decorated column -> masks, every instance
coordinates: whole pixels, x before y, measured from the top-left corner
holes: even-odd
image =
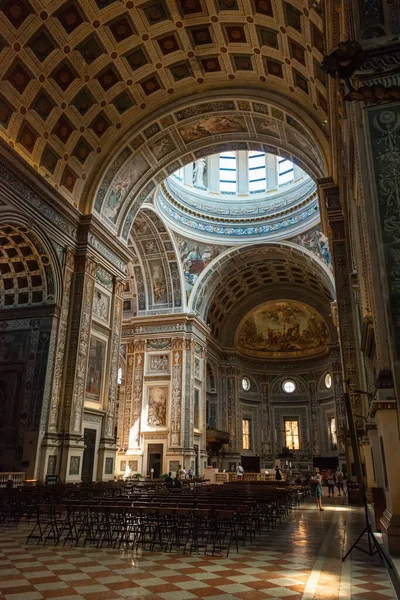
[[[113,284],[113,301],[111,322],[112,326],[110,341],[108,368],[108,381],[106,381],[108,389],[108,393],[103,407],[106,413],[102,424],[102,431],[98,453],[99,458],[97,468],[97,479],[102,480],[113,479],[115,470],[116,440],[115,423],[118,382],[118,376],[122,319],[123,293],[124,283],[120,280],[114,277]]]
[[[63,402],[62,427],[63,448],[60,473],[61,480],[68,481],[80,481],[80,476],[84,449],[82,433],[82,424],[85,393],[90,332],[96,265],[91,256],[87,255],[75,257],[75,270],[73,280],[73,293],[70,306],[70,328],[68,344]],[[73,463],[70,461],[73,456]]]
[[[318,456],[321,454],[320,450],[319,429],[319,420],[317,400],[316,393],[316,380],[317,378],[314,372],[309,378],[308,384],[309,384],[310,409],[311,431],[311,437],[310,442],[312,454],[314,456]]]
[[[272,455],[271,432],[272,426],[270,410],[270,402],[269,393],[270,377],[263,373],[261,376],[262,409],[262,434],[263,438],[262,443],[262,451],[266,458],[271,459]]]
[[[360,381],[357,351],[358,345],[355,333],[356,329],[354,321],[352,295],[349,242],[347,232],[347,228],[341,203],[339,187],[335,185],[331,179],[320,180],[320,187],[324,196],[331,236],[330,240],[332,252],[335,281],[336,286],[342,371],[349,392],[360,389]],[[357,393],[351,393],[351,398],[353,414],[360,414],[362,409],[360,397]],[[355,465],[358,480],[362,482],[362,475],[359,465]],[[356,439],[352,439],[353,444],[357,443]]]
[[[183,349],[182,351],[183,342],[182,338],[172,338],[172,385],[171,408],[171,417],[170,444],[172,448],[177,449],[182,446],[182,440],[181,436],[182,428],[182,381]]]

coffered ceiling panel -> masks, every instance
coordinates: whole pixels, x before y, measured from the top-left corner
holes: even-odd
[[[172,0],[165,1],[99,0],[6,0],[1,4],[0,55],[3,75],[0,88],[0,133],[5,140],[72,202],[79,206],[79,199],[92,172],[116,146],[124,133],[138,121],[175,99],[207,89],[223,89],[237,84],[280,91],[306,108],[321,125],[327,117],[325,79],[319,68],[324,46],[321,15],[310,0]]]

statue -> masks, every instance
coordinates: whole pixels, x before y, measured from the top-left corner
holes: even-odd
[[[206,166],[206,160],[205,158],[201,158],[194,162],[193,180],[193,184],[198,187],[204,187],[203,176],[204,178],[204,173]]]

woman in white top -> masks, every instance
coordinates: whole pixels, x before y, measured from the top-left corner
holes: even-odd
[[[185,479],[186,477],[186,473],[185,469],[182,468],[182,465],[179,465],[177,473],[177,479],[180,480]]]
[[[312,476],[310,481],[311,485],[312,494],[315,498],[316,502],[316,508],[323,512],[322,503],[322,476],[318,468],[314,468],[314,472]]]
[[[237,479],[238,480],[243,480],[244,470],[241,464],[239,464],[236,469]]]

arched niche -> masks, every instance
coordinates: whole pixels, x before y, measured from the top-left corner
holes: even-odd
[[[330,304],[335,297],[335,291],[332,273],[322,261],[309,251],[289,242],[271,243],[273,242],[229,249],[220,254],[201,274],[196,282],[190,297],[189,309],[196,313],[209,324],[215,337],[229,347],[234,346],[234,336],[238,322],[248,310],[270,298],[283,298],[283,293],[290,294],[302,293],[309,303],[319,309],[325,317],[329,318]],[[336,337],[335,329],[329,319],[329,326],[334,340]]]
[[[132,252],[132,259],[129,269],[130,276],[128,280],[129,291],[126,293],[133,298],[133,294],[136,294],[135,310],[130,311],[142,315],[154,312],[158,314],[178,312],[182,312],[185,305],[185,300],[183,292],[183,278],[175,247],[175,242],[163,222],[151,206],[141,208],[135,219],[129,241]]]

